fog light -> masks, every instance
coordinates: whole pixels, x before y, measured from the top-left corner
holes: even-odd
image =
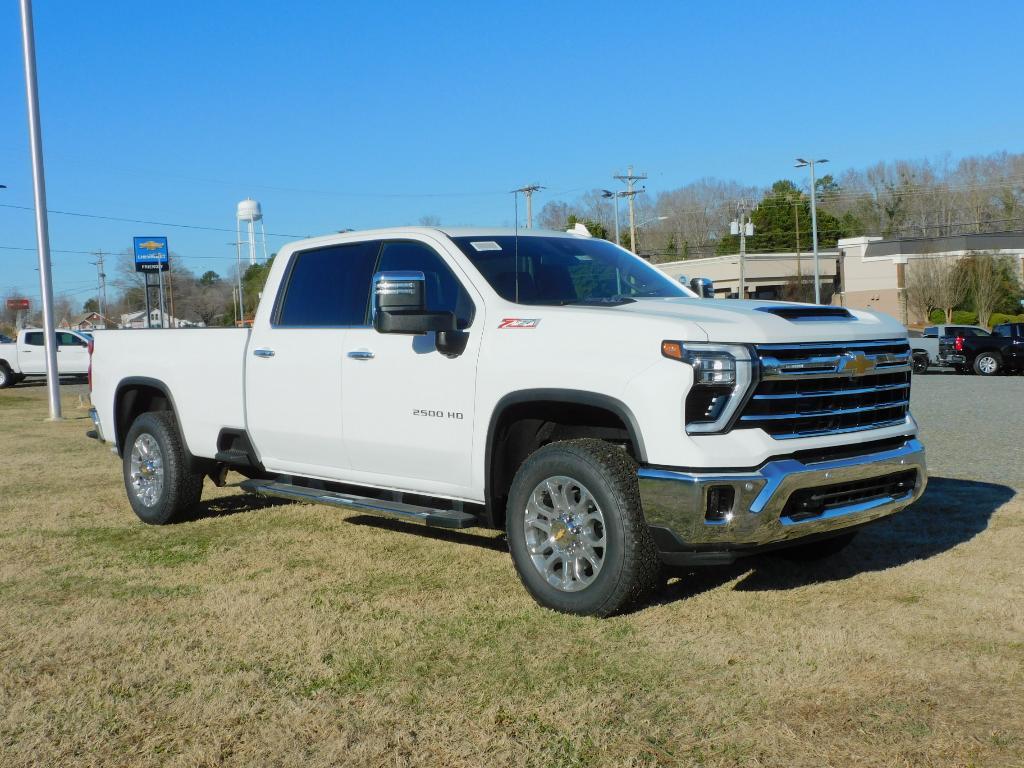
[[[730,485],[717,485],[708,488],[706,496],[706,509],[705,520],[713,522],[721,522],[730,520],[734,504],[735,496],[734,488]]]

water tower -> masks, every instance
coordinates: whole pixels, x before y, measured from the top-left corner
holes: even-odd
[[[257,251],[261,248],[263,260],[267,259],[265,231],[260,203],[250,198],[248,198],[238,203],[236,215],[237,227],[237,240],[239,247],[248,246],[249,260],[251,265],[257,264]],[[245,239],[243,239],[243,230],[244,229]]]

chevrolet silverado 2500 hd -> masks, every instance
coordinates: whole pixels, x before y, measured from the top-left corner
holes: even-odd
[[[809,557],[837,550],[862,525],[901,510],[922,495],[926,482],[924,453],[909,407],[911,355],[904,328],[886,315],[837,307],[701,299],[639,258],[607,241],[572,233],[411,228],[341,233],[283,247],[274,262],[251,330],[97,332],[92,363],[95,434],[117,446],[130,503],[143,522],[168,523],[198,504],[205,475],[221,483],[228,468],[243,473],[246,491],[453,527],[482,526],[504,529],[519,578],[539,603],[561,611],[607,616],[644,594],[656,581],[660,566],[726,563],[746,554],[788,546]]]

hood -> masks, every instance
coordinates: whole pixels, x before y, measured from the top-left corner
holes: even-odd
[[[650,319],[663,319],[667,325],[677,320],[695,324],[708,335],[707,341],[729,343],[760,343],[867,340],[877,338],[904,338],[908,334],[903,325],[890,316],[875,311],[795,303],[746,300],[680,298],[641,298],[632,303],[602,309],[602,311],[644,316]]]

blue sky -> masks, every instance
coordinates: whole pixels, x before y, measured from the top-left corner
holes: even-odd
[[[137,2],[72,3],[35,0],[35,16],[50,209],[232,229],[235,202],[250,195],[262,201],[268,232],[295,235],[414,222],[434,214],[445,224],[511,225],[513,187],[535,182],[549,186],[535,204],[611,184],[610,176],[630,164],[649,173],[652,193],[710,175],[757,185],[796,175],[791,158],[808,153],[831,158],[836,171],[884,160],[1024,150],[1024,106],[1019,46],[1024,10],[1022,3],[771,3],[437,2],[433,3]],[[190,269],[228,271],[233,261],[232,234],[50,215],[54,251],[123,251],[135,235],[166,235]],[[0,5],[0,184],[0,205],[32,206],[17,3]],[[39,294],[34,252],[7,249],[35,247],[31,211],[0,207],[0,292],[12,286]],[[96,274],[87,254],[54,253],[54,287],[84,301]],[[290,238],[271,236],[271,251]]]

